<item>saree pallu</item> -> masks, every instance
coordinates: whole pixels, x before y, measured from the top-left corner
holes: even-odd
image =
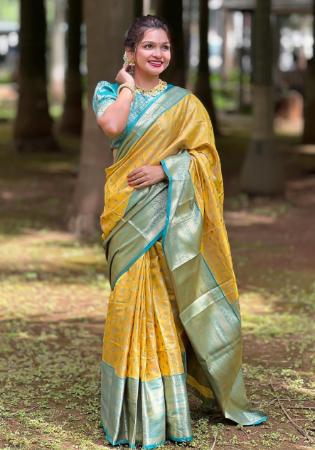
[[[101,420],[107,438],[112,445],[127,444],[131,447],[141,444],[145,448],[154,448],[167,440],[182,442],[192,440],[191,423],[187,393],[187,386],[206,402],[218,405],[224,417],[243,425],[256,425],[268,419],[263,413],[249,408],[242,375],[242,355],[241,322],[237,287],[226,229],[223,219],[223,187],[220,162],[216,149],[210,119],[201,102],[192,93],[175,86],[163,93],[142,113],[118,149],[114,164],[106,170],[105,205],[101,218],[102,236],[108,265],[111,290],[105,327],[101,368]],[[127,184],[127,175],[133,169],[147,164],[161,164],[168,180],[136,191]]]

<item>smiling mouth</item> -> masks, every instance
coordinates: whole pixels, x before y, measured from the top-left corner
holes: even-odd
[[[149,64],[155,67],[160,67],[164,64],[160,61],[149,61]]]

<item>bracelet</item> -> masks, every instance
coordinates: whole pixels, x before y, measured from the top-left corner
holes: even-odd
[[[132,95],[134,99],[135,92],[135,88],[130,85],[128,83],[124,83],[120,85],[117,92],[119,96],[120,91],[124,88],[126,88],[130,90],[132,94]]]

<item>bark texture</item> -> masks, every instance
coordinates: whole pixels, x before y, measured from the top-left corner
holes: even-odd
[[[112,154],[110,150],[108,140],[98,126],[91,105],[92,98],[97,82],[104,79],[113,83],[116,74],[123,64],[122,58],[124,51],[123,43],[124,35],[133,18],[134,11],[132,2],[127,3],[123,0],[84,0],[84,15],[87,32],[88,95],[88,103],[84,116],[83,135],[82,139],[79,172],[73,200],[69,213],[68,221],[69,229],[80,237],[89,238],[100,232],[99,217],[103,210],[104,198],[104,185],[105,179],[104,168],[112,163]]]
[[[14,125],[14,139],[17,151],[36,150],[53,150],[57,149],[52,130],[53,123],[49,114],[47,90],[46,47],[46,17],[44,4],[44,0],[20,0],[20,55],[18,80],[19,88],[19,95],[16,118]]]
[[[163,75],[163,79],[176,85],[184,87],[185,85],[185,48],[184,41],[183,18],[183,0],[158,0],[156,10],[158,15],[165,19],[170,28],[172,40],[172,52],[171,54],[172,58],[169,66]]]
[[[209,19],[209,13],[208,0],[199,0],[199,61],[197,73],[197,78],[195,88],[195,93],[205,106],[209,114],[215,133],[218,133],[218,127],[217,118],[214,105],[210,77],[210,72],[208,60],[209,60],[208,41]]]
[[[83,114],[82,107],[82,83],[80,69],[81,41],[82,6],[82,0],[68,0],[67,11],[68,30],[67,35],[67,64],[65,84],[65,94],[64,109],[60,124],[60,131],[66,133],[77,135],[81,135]]]
[[[257,0],[257,4],[253,24],[253,62],[254,66],[253,79],[253,98],[254,120],[252,136],[250,144],[243,166],[241,176],[241,189],[249,194],[256,195],[272,195],[282,193],[284,186],[284,181],[282,164],[279,153],[275,145],[273,127],[274,98],[272,80],[272,33],[270,20],[271,8],[271,0]]]

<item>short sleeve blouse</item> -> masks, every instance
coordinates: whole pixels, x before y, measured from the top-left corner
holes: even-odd
[[[145,109],[150,106],[151,103],[158,97],[144,94],[136,91],[134,99],[131,105],[130,111],[125,129],[123,131],[120,135],[112,139],[111,140],[111,149],[119,147]],[[99,117],[104,113],[108,106],[116,100],[118,96],[119,83],[111,83],[107,81],[99,81],[96,86],[92,102],[93,109],[97,117]],[[173,86],[169,83],[166,88],[167,90]]]
[[[92,106],[93,104],[93,109],[97,117],[99,117],[104,113],[108,106],[114,102],[117,98],[118,83],[112,83],[105,81],[101,81],[97,83],[94,94],[93,99]]]

